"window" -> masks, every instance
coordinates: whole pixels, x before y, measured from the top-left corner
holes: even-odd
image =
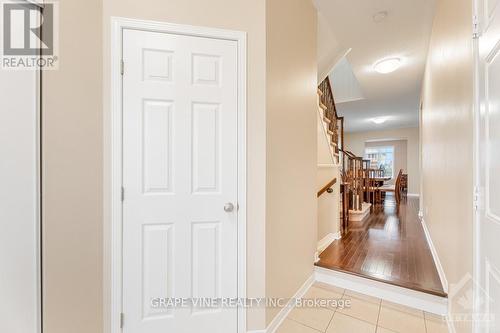
[[[388,146],[384,147],[365,147],[365,159],[370,160],[370,168],[375,169],[380,169],[384,171],[384,176],[387,177],[393,178],[394,174],[393,172],[394,168],[394,146]]]

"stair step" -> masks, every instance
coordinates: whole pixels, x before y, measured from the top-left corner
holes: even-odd
[[[332,121],[325,116],[323,116],[323,120],[327,123],[330,124],[331,122]]]
[[[325,111],[329,108],[320,101],[319,104],[320,108]]]
[[[317,90],[317,94],[320,96],[324,96],[323,95],[322,91],[318,88]]]

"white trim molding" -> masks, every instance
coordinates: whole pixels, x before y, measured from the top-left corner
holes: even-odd
[[[412,290],[405,288],[365,278],[337,271],[319,267],[315,267],[315,280],[324,283],[358,292],[367,295],[403,305],[421,310],[440,315],[446,315],[448,311],[448,299],[446,298]]]
[[[276,315],[268,326],[265,331],[267,333],[275,333],[278,328],[293,309],[295,305],[295,300],[302,298],[314,283],[315,281],[315,277],[314,272],[304,283],[292,297],[288,302],[286,306],[282,308],[278,314]]]
[[[341,235],[340,231],[335,232],[337,233],[330,233],[328,234],[320,240],[318,241],[317,246],[317,251],[315,252],[315,256],[314,261],[315,263],[319,261],[320,260],[319,255],[332,243],[336,240],[341,239]]]
[[[433,243],[431,238],[430,233],[424,219],[420,218],[421,222],[426,238],[428,244],[435,264],[443,287],[443,289],[447,294],[449,289],[449,288],[445,273],[443,267],[441,263],[436,249]]]
[[[418,193],[407,193],[407,196],[410,197],[420,197],[420,194]]]
[[[104,307],[104,317],[109,319],[104,331],[108,333],[121,333],[120,320],[122,309],[122,203],[121,199],[122,175],[122,80],[120,68],[122,56],[123,30],[128,29],[186,35],[237,41],[238,56],[238,181],[238,277],[238,298],[246,298],[246,161],[246,134],[247,90],[246,84],[247,68],[247,37],[245,32],[143,20],[115,17],[111,17],[111,58],[110,62],[111,92],[110,106],[111,110],[110,124],[108,129],[110,134],[109,152],[111,156],[110,161],[110,179],[105,185],[104,193],[109,193],[110,229],[111,235],[104,239],[105,248],[109,248],[108,259],[104,262],[111,267],[104,267],[104,278],[108,287],[105,291],[105,299],[107,303]],[[246,332],[246,309],[242,307],[238,309],[238,333]],[[105,272],[110,272],[109,277]]]
[[[24,0],[24,1],[34,5],[41,8],[44,8],[44,5],[43,0]]]
[[[328,234],[319,241],[318,242],[317,247],[317,251],[320,253],[325,250],[328,246],[336,240],[340,239],[341,238],[341,234],[339,230],[338,232],[334,233],[330,233]]]
[[[318,164],[317,167],[320,168],[337,168],[341,165],[337,164]]]

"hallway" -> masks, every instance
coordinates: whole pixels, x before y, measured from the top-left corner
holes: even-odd
[[[320,260],[315,265],[325,268],[346,272],[367,278],[439,296],[447,296],[444,291],[426,239],[424,231],[418,217],[419,198],[409,197],[406,202],[401,202],[398,213],[394,197],[389,195],[386,199],[383,207],[376,207],[374,211],[359,228],[352,228],[339,240],[334,242],[320,254]]]

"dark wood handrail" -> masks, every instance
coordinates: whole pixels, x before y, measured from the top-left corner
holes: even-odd
[[[344,154],[351,158],[357,158],[357,156],[350,151],[346,150],[341,150]]]
[[[318,191],[317,196],[318,197],[319,197],[325,192],[329,189],[336,183],[337,179],[338,178],[334,178],[329,182],[323,187],[322,187],[320,191]]]

